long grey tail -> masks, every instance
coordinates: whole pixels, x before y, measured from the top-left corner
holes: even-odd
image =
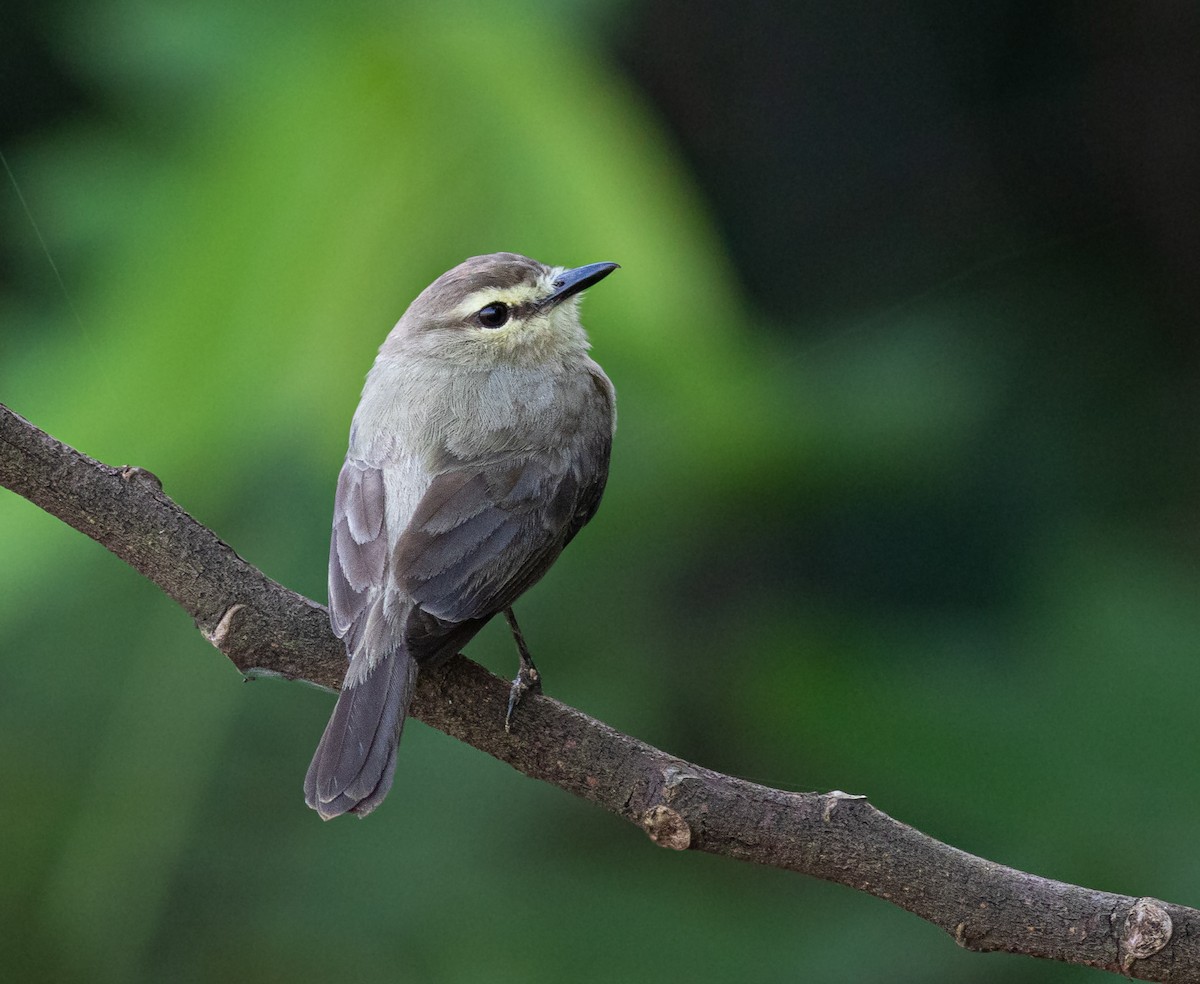
[[[365,816],[381,803],[391,787],[396,763],[396,752],[417,676],[417,664],[405,649],[401,648],[385,656],[362,678],[351,684],[349,673],[307,773],[304,786],[307,805],[327,820],[347,812]]]

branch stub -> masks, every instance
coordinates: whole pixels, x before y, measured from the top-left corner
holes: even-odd
[[[687,850],[691,843],[691,829],[682,815],[677,811],[665,805],[658,805],[645,812],[642,821],[642,825],[651,840],[662,847],[680,851]]]
[[[1162,903],[1154,898],[1139,898],[1131,908],[1124,921],[1120,941],[1120,947],[1123,954],[1122,966],[1125,972],[1129,971],[1137,960],[1147,958],[1159,952],[1170,942],[1173,931],[1172,918]]]

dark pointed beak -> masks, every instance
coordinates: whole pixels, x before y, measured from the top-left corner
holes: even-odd
[[[564,271],[553,283],[553,292],[541,302],[541,307],[549,307],[557,304],[595,284],[615,270],[619,268],[619,264],[612,262],[599,262]]]

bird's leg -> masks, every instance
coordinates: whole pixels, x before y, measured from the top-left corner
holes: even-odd
[[[533,662],[512,608],[508,607],[503,611],[519,653],[520,667],[517,677],[512,682],[505,720],[505,732],[509,733],[513,717],[520,702],[529,693],[540,694],[542,690],[540,674]]]

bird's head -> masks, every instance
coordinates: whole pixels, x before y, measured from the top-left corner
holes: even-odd
[[[417,355],[450,360],[462,368],[487,368],[498,365],[534,365],[586,352],[588,343],[577,312],[578,295],[619,267],[616,263],[602,262],[571,269],[549,266],[515,253],[496,253],[470,258],[437,278],[411,304],[383,346],[382,354],[405,356]]]

